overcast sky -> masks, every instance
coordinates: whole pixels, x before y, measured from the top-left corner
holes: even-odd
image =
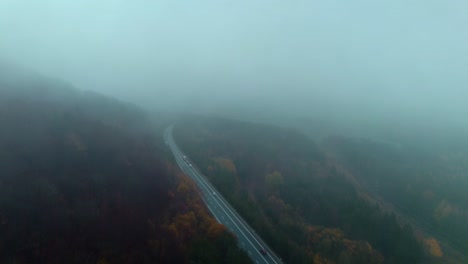
[[[150,106],[194,105],[211,109],[241,102],[300,112],[315,111],[314,105],[324,105],[338,112],[417,113],[430,111],[440,117],[448,116],[459,118],[468,116],[468,2],[464,0],[353,0],[237,0],[233,1],[217,0],[74,0],[0,0],[0,57],[35,69],[48,75],[65,79],[82,89],[91,89]]]

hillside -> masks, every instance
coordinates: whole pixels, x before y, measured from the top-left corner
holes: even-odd
[[[329,157],[310,139],[296,131],[263,125],[218,119],[200,118],[192,118],[179,123],[175,129],[175,139],[214,184],[252,226],[287,263],[369,263],[425,263],[431,259],[425,252],[421,241],[416,238],[410,226],[400,225],[394,214],[385,212],[375,205],[362,198],[335,161]]]
[[[401,213],[408,222],[421,229],[427,244],[431,242],[438,245],[432,253],[439,256],[441,263],[447,263],[451,260],[457,263],[466,263],[468,248],[468,194],[466,190],[468,183],[468,154],[466,150],[466,141],[454,137],[444,141],[445,145],[438,143],[425,144],[415,143],[399,146],[391,145],[368,139],[360,139],[341,137],[331,137],[325,142],[327,147],[349,170],[363,189],[375,197],[384,200]]]
[[[0,263],[24,264],[29,263],[100,263],[251,263],[246,254],[238,249],[235,237],[213,219],[204,205],[193,183],[175,167],[162,142],[161,121],[154,119],[138,108],[98,94],[79,91],[62,82],[45,78],[0,65]]]

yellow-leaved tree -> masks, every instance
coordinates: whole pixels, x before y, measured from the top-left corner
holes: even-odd
[[[273,171],[275,172],[270,173],[265,176],[265,181],[267,185],[267,186],[274,187],[278,187],[282,185],[283,185],[284,181],[283,177],[281,173],[277,171]]]
[[[438,257],[442,257],[443,255],[442,249],[441,248],[438,242],[435,238],[424,239],[424,244],[426,248],[432,256]]]

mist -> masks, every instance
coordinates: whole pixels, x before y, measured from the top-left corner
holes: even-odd
[[[468,263],[468,46],[468,0],[399,0],[387,1],[365,0],[232,0],[130,0],[0,0],[0,245],[0,263],[296,263],[423,263],[427,264]]]
[[[301,1],[246,1],[173,1],[119,1],[101,0],[63,1],[59,0],[33,1],[3,0],[0,4],[0,58],[70,82],[77,87],[110,95],[154,109],[249,116],[253,113],[265,116],[280,113],[285,116],[309,117],[369,123],[405,119],[449,123],[466,128],[468,88],[468,49],[466,45],[468,38],[468,3],[464,1],[402,1]]]

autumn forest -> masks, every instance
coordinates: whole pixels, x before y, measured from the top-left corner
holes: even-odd
[[[174,123],[174,139],[189,157],[195,167],[208,178],[218,190],[285,263],[304,264],[335,264],[466,263],[468,247],[468,198],[466,190],[468,153],[462,139],[453,138],[449,145],[439,144],[428,145],[409,140],[403,146],[366,138],[358,138],[339,133],[317,140],[305,129],[207,116],[156,112],[97,93],[79,90],[64,82],[33,74],[14,77],[6,71],[0,72],[0,263],[28,264],[33,263],[111,264],[154,263],[218,264],[253,263],[248,254],[239,247],[237,237],[211,215],[195,182],[181,171],[162,137],[165,128]]]

